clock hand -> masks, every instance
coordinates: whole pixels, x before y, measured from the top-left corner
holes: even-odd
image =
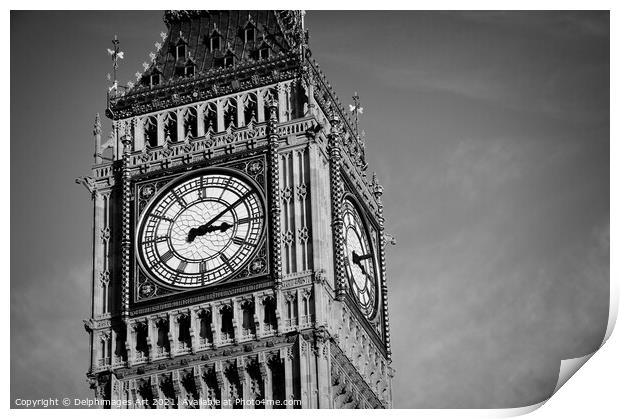
[[[234,225],[224,222],[218,226],[214,225],[209,226],[205,227],[205,225],[201,226],[197,228],[192,228],[188,234],[187,242],[191,242],[198,236],[202,236],[208,233],[217,231],[224,232]]]
[[[187,241],[188,242],[192,243],[197,236],[201,236],[219,229],[225,224],[228,226],[223,231],[233,226],[227,223],[223,223],[220,227],[213,230],[210,229],[214,222],[223,216],[227,212],[235,207],[240,203],[252,193],[252,191],[249,191],[234,202],[230,204],[216,216],[206,223],[196,228],[191,228],[188,234]]]
[[[360,267],[361,270],[364,275],[368,275],[364,267],[361,263],[361,261],[368,259],[372,257],[372,254],[360,255],[358,255],[353,249],[352,254],[352,262]]]

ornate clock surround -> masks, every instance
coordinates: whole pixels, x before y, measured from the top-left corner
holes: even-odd
[[[373,273],[372,285],[374,288],[372,294],[371,311],[367,313],[360,309],[366,318],[372,321],[377,315],[379,311],[379,274],[376,241],[373,241],[376,232],[372,229],[369,223],[368,218],[355,196],[350,193],[346,193],[343,198],[343,207],[347,207],[346,203],[350,203],[352,212],[358,216],[360,225],[363,230],[362,234],[366,236],[371,257],[371,262]],[[353,295],[352,284],[353,278],[350,277],[350,268],[345,270],[345,274],[348,280],[349,294]],[[362,303],[357,296],[353,296],[357,307]],[[345,240],[344,246],[347,247],[348,245]],[[348,259],[348,255],[345,255],[345,260]],[[343,235],[347,236],[346,231]],[[350,210],[344,209],[345,212]]]
[[[377,288],[376,295],[377,300],[374,312],[369,319],[358,306],[357,298],[353,296],[351,290],[347,289],[345,298],[361,320],[362,325],[369,331],[371,331],[370,335],[379,343],[385,338],[385,328],[383,316],[381,315],[383,308],[383,301],[381,289],[380,289],[384,273],[380,265],[379,257],[381,250],[381,239],[378,221],[372,216],[372,212],[369,207],[364,201],[345,172],[342,170],[341,175],[343,186],[343,191],[342,202],[348,199],[353,201],[356,206],[360,216],[368,231],[371,249],[374,255],[376,265],[375,282]],[[346,272],[342,273],[346,276]],[[348,284],[348,278],[346,280]]]
[[[131,267],[132,275],[129,289],[131,313],[135,315],[158,309],[212,300],[242,292],[249,292],[273,286],[274,280],[270,278],[273,250],[272,229],[273,221],[266,206],[265,208],[264,234],[251,259],[240,271],[222,282],[191,289],[174,289],[155,282],[144,271],[138,262],[135,247],[131,249]],[[267,193],[269,189],[271,167],[269,163],[267,146],[253,152],[240,154],[236,159],[231,161],[229,155],[190,164],[151,172],[134,176],[131,189],[134,198],[131,210],[132,228],[132,236],[135,240],[139,226],[140,217],[150,201],[162,190],[182,177],[196,171],[212,168],[235,172],[251,180],[264,203],[268,205]]]

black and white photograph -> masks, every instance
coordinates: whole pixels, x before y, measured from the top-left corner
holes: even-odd
[[[607,382],[579,377],[612,341],[619,300],[610,276],[612,47],[610,2],[595,10],[311,10],[223,10],[240,5],[217,3],[214,10],[22,10],[14,3],[10,12],[10,222],[10,324],[10,409],[504,409],[517,415],[535,410],[576,381],[595,390],[584,401],[611,385],[619,363],[596,364],[611,375]],[[578,401],[562,399],[567,411]]]

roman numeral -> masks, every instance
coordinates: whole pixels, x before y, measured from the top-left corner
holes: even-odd
[[[262,219],[262,216],[255,216],[253,217],[248,217],[242,218],[237,220],[237,224],[243,224],[251,222],[249,221],[254,221]]]
[[[167,236],[157,236],[159,237],[152,238],[142,241],[143,244],[157,243],[165,241],[170,237]]]
[[[186,267],[187,267],[187,262],[185,261],[181,261],[178,266],[177,269],[177,271],[182,272],[184,272]]]
[[[205,261],[201,261],[199,265],[199,271],[202,275],[203,274],[207,272],[206,262]]]
[[[245,240],[239,237],[234,237],[232,240],[233,243],[240,246],[246,245],[255,246],[256,244]]]
[[[228,258],[225,254],[221,254],[220,257],[220,258],[227,266],[231,271],[234,270],[233,267],[230,262]]]
[[[185,208],[188,206],[187,203],[181,195],[180,196],[176,190],[172,190],[172,193],[176,199],[179,204]]]
[[[172,251],[169,250],[161,256],[161,260],[164,262],[166,262],[172,258],[173,256],[173,255]]]
[[[163,216],[155,214],[151,214],[151,217],[154,218],[159,219],[170,222],[172,222],[174,221],[170,218]]]

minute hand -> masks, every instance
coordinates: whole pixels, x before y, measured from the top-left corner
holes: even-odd
[[[250,195],[252,194],[252,191],[249,191],[238,199],[229,205],[216,216],[206,223],[196,228],[189,229],[188,238],[188,242],[192,242],[195,237],[199,235],[204,235],[209,231],[209,227],[226,213],[235,207]]]

